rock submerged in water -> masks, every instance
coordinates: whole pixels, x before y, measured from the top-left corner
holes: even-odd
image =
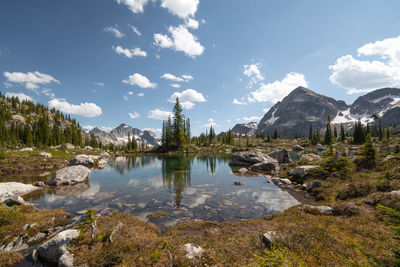
[[[261,171],[273,171],[273,172],[277,171],[279,167],[278,168],[278,163],[275,159],[269,158],[267,162],[258,163],[251,166],[250,169],[250,170],[254,172]]]
[[[268,156],[277,160],[278,162],[278,164],[289,163],[293,162],[292,161],[290,157],[289,153],[286,149],[282,148],[268,154]]]
[[[248,151],[238,152],[233,153],[232,158],[228,164],[232,167],[249,167],[255,164],[265,162],[267,161],[267,155],[259,151],[253,150],[252,151]]]
[[[64,168],[59,170],[52,175],[48,182],[48,185],[53,185],[57,186],[62,185],[72,185],[88,181],[89,176],[91,171],[87,167],[80,165],[76,165],[78,166],[74,166],[66,167]]]
[[[16,196],[20,196],[35,191],[39,189],[40,188],[29,184],[25,184],[16,182],[6,182],[4,183],[0,183],[0,202],[2,202],[16,195]]]

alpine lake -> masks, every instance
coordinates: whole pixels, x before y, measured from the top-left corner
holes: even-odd
[[[265,215],[280,212],[299,203],[294,197],[274,184],[268,182],[264,176],[252,177],[236,176],[228,164],[232,154],[215,153],[213,154],[154,155],[131,157],[118,157],[110,159],[106,168],[92,171],[88,183],[84,183],[56,188],[49,188],[27,196],[26,200],[35,203],[39,209],[51,209],[63,207],[74,216],[82,215],[89,206],[95,209],[98,214],[107,215],[116,212],[125,212],[155,224],[164,230],[188,220],[198,219],[216,221],[231,221],[261,217]],[[47,181],[50,174],[29,178],[30,182],[39,181]],[[240,182],[244,185],[238,186],[233,183]],[[163,216],[151,216],[156,212]],[[290,155],[297,159],[300,155]]]

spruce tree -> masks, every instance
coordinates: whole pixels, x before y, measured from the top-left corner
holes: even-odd
[[[333,143],[332,136],[331,119],[329,114],[327,120],[326,125],[326,129],[325,133],[324,142],[326,145],[331,145]]]
[[[344,127],[343,123],[341,123],[340,134],[341,142],[344,142],[346,138],[345,130]]]
[[[310,123],[309,132],[309,140],[311,141],[313,138],[313,131],[312,126]]]
[[[364,146],[362,151],[361,151],[363,167],[369,169],[373,169],[376,165],[376,151],[374,147],[373,146],[372,139],[370,134],[368,134],[366,138]]]
[[[182,149],[185,142],[184,128],[183,123],[184,125],[184,119],[182,113],[182,108],[179,102],[179,98],[176,98],[176,102],[173,111],[174,114],[173,131],[174,144],[177,150],[181,150]]]

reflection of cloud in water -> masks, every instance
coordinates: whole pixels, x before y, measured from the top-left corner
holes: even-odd
[[[139,185],[140,183],[140,181],[136,179],[132,179],[134,178],[130,179],[128,183],[130,186],[134,186],[134,187]]]
[[[196,193],[198,191],[194,188],[186,188],[184,192],[184,193],[188,195],[192,195]]]
[[[164,184],[162,178],[163,177],[155,177],[147,179],[148,184],[154,187],[162,187]]]
[[[57,201],[63,200],[65,197],[54,195],[56,194],[46,194],[44,197],[44,201],[47,203],[53,203]]]
[[[241,194],[247,193],[251,190],[248,189],[240,189],[235,192],[239,197]]]
[[[197,196],[193,194],[185,194],[184,201],[186,205],[190,208],[194,208],[199,206],[205,203],[206,199],[213,197],[207,194],[201,194]]]
[[[88,189],[82,193],[81,197],[90,197],[95,195],[100,191],[100,187],[102,187],[98,184],[90,184],[90,185],[89,189]]]
[[[279,190],[275,190],[277,191],[261,192],[254,192],[253,191],[252,196],[255,200],[255,202],[263,204],[269,209],[271,210],[278,211],[284,210],[292,206],[299,204],[299,202],[288,194],[289,193]]]

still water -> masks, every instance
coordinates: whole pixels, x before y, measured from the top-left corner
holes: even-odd
[[[228,221],[260,217],[267,214],[279,212],[299,203],[290,195],[273,184],[267,182],[264,177],[241,177],[234,175],[228,164],[231,155],[223,154],[188,154],[190,155],[167,156],[118,157],[109,161],[108,165],[105,169],[92,171],[89,184],[80,184],[70,187],[50,188],[46,191],[31,196],[27,199],[37,204],[39,209],[65,207],[67,211],[77,214],[91,206],[101,214],[108,214],[116,210],[129,213],[148,221],[147,215],[156,211],[164,211],[167,215],[160,218],[149,220],[162,228],[166,229],[187,220],[200,219],[207,220]],[[234,186],[235,180],[245,184],[241,186]]]

